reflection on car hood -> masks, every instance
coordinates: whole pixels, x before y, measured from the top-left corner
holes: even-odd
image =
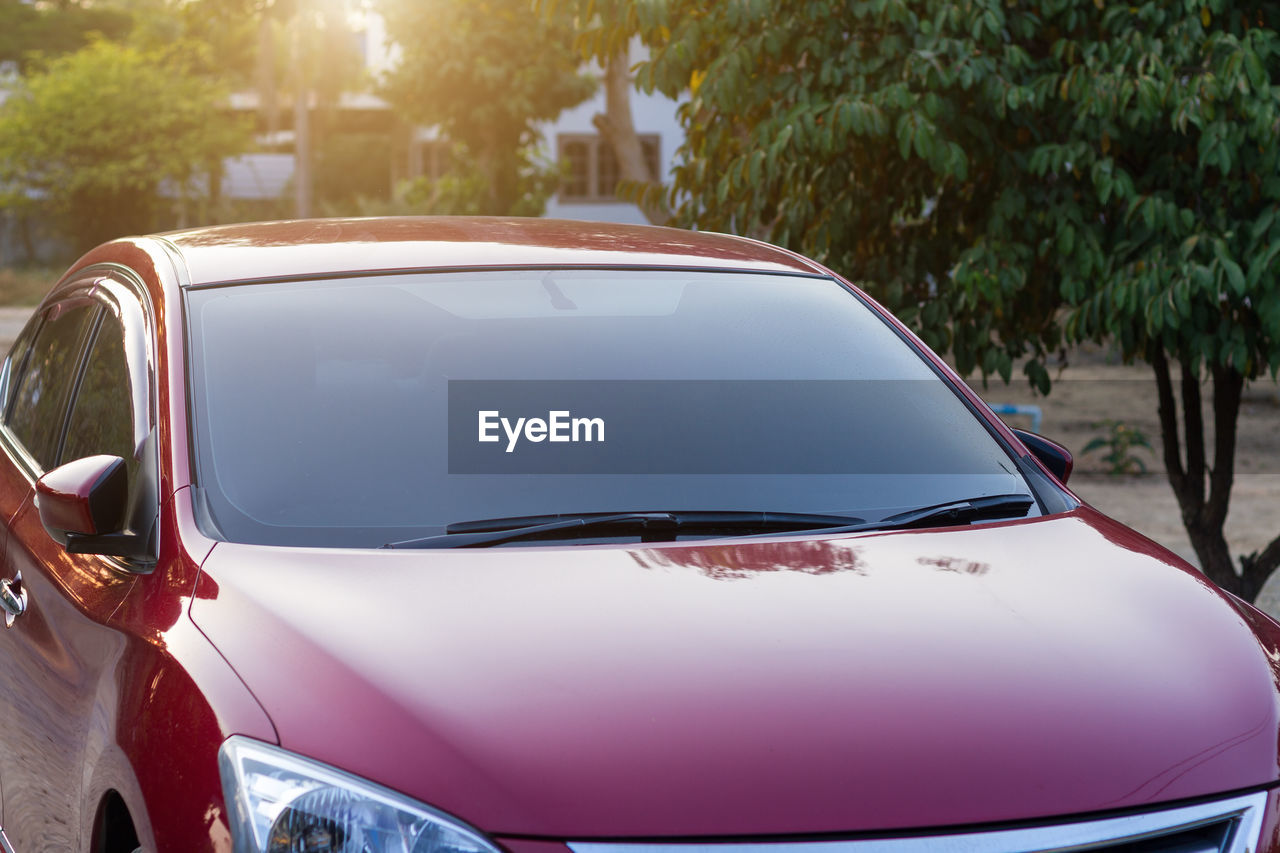
[[[1085,508],[1068,516],[944,531],[635,548],[579,547],[407,553],[216,546],[192,604],[192,617],[237,669],[275,722],[283,745],[379,781],[499,834],[569,838],[774,835],[966,824],[1124,808],[1245,788],[1277,779],[1276,638],[1254,636],[1253,617],[1148,541]]]

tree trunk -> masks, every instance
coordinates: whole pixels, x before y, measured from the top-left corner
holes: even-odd
[[[296,218],[309,218],[312,214],[312,142],[310,130],[310,76],[308,67],[309,55],[307,48],[307,23],[301,13],[294,17],[294,55],[295,65],[294,118],[295,168],[294,172],[295,214]]]
[[[1263,550],[1240,559],[1240,571],[1236,571],[1224,533],[1234,475],[1237,427],[1244,380],[1243,375],[1233,367],[1215,366],[1211,369],[1214,419],[1212,467],[1206,463],[1204,422],[1201,411],[1201,378],[1185,363],[1180,366],[1181,428],[1168,358],[1162,350],[1156,349],[1150,359],[1157,383],[1165,468],[1180,508],[1184,526],[1206,576],[1217,585],[1248,601],[1254,601],[1268,577],[1280,564],[1280,535]]]
[[[481,215],[512,216],[520,195],[519,135],[514,135],[506,140],[491,138],[476,155],[476,163],[487,182],[487,191]]]
[[[661,225],[668,223],[672,216],[661,193],[661,175],[652,173],[646,160],[640,138],[635,126],[631,106],[631,95],[634,90],[630,76],[628,51],[625,46],[610,56],[605,68],[606,112],[593,117],[593,122],[604,140],[613,149],[622,181],[649,185],[636,202],[650,223]]]
[[[256,60],[256,78],[259,106],[268,138],[273,139],[280,129],[280,111],[277,96],[274,20],[270,15],[261,14],[259,18],[259,42]]]

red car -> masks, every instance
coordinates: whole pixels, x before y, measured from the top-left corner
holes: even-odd
[[[920,851],[1280,852],[1280,627],[1153,543],[1080,503],[1065,487],[1071,456],[1040,437],[1013,433],[918,339],[846,280],[798,255],[749,240],[674,230],[535,220],[405,219],[248,224],[117,241],[89,253],[56,285],[11,349],[0,374],[0,508],[4,521],[0,596],[0,847],[8,851],[323,851],[361,853],[905,853]]]

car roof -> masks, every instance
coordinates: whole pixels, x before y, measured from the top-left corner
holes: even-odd
[[[746,270],[780,273],[826,274],[825,270],[795,254],[760,242],[727,235],[660,227],[533,218],[445,217],[397,217],[393,218],[297,220],[207,227],[158,235],[185,260],[188,285],[395,270],[538,266],[553,267],[665,267]]]

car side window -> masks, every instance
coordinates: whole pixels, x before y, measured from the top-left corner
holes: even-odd
[[[131,483],[137,465],[129,368],[126,360],[123,329],[114,317],[106,316],[96,334],[70,414],[67,436],[59,464],[88,456],[102,454],[120,456],[127,462]]]
[[[62,437],[65,408],[79,365],[82,342],[87,329],[98,309],[93,303],[86,302],[57,304],[50,309],[32,344],[25,368],[19,377],[7,417],[8,427],[38,465],[46,471],[55,466]]]
[[[0,369],[0,413],[7,412],[14,395],[17,378],[21,372],[37,330],[42,322],[38,314],[32,317],[19,334],[13,344]]]

